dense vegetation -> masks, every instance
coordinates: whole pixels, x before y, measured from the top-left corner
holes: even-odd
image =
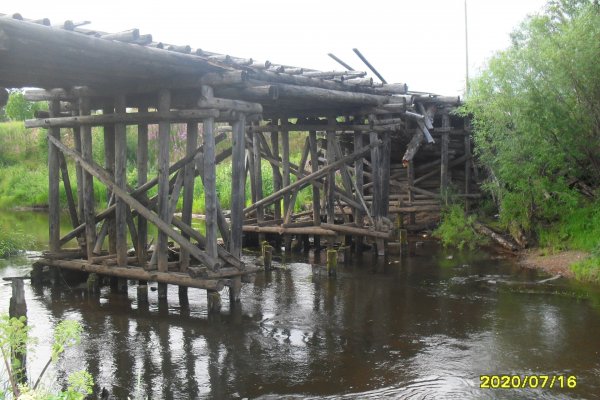
[[[600,9],[597,3],[590,0],[553,0],[548,3],[544,13],[528,18],[512,35],[512,46],[496,54],[481,75],[472,81],[468,101],[461,112],[472,117],[477,154],[489,177],[484,186],[496,203],[501,225],[513,234],[523,232],[534,242],[555,249],[577,249],[596,252],[600,245],[600,203],[598,199],[600,183],[600,62]],[[599,269],[600,259],[597,255],[585,261],[588,270]]]

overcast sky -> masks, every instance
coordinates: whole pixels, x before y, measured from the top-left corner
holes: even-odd
[[[294,1],[278,0],[236,0],[192,1],[174,0],[163,2],[120,0],[86,1],[45,1],[1,0],[0,13],[21,13],[26,19],[49,18],[53,24],[60,24],[66,20],[92,21],[91,28],[111,32],[139,28],[141,34],[151,33],[156,41],[173,44],[188,44],[195,48],[258,60],[324,70],[343,69],[326,55],[332,52],[358,70],[367,70],[351,50],[356,46],[389,82],[406,82],[411,90],[426,91],[449,95],[460,95],[464,92],[465,71],[464,0],[369,0],[365,1],[315,0]],[[546,0],[468,0],[469,55],[471,75],[475,75],[494,51],[507,47],[509,43],[509,33],[528,15],[542,10]]]

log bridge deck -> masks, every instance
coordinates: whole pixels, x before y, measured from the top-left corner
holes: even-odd
[[[390,84],[358,53],[383,83],[376,83],[362,71],[322,71],[263,62],[153,41],[152,35],[140,35],[137,29],[117,33],[95,32],[70,21],[55,27],[46,19],[31,22],[18,14],[0,16],[0,93],[6,95],[5,88],[34,87],[24,94],[29,101],[49,101],[49,112],[40,112],[25,124],[28,128],[47,128],[49,181],[49,248],[38,265],[80,270],[122,279],[159,282],[159,298],[166,298],[168,284],[206,289],[209,294],[209,307],[219,308],[218,291],[228,285],[231,301],[239,301],[242,281],[249,281],[258,268],[241,263],[242,246],[249,240],[270,240],[288,251],[295,245],[335,248],[341,243],[360,250],[369,242],[378,255],[384,255],[386,242],[397,241],[399,227],[416,229],[437,213],[450,192],[465,198],[466,204],[478,195],[472,191],[477,172],[471,158],[471,139],[463,119],[452,114],[460,99],[408,91],[405,83]],[[230,211],[222,209],[216,191],[216,165],[226,160],[232,164]],[[205,194],[206,234],[192,227],[193,186],[201,184]],[[126,125],[134,126],[137,134],[137,177],[135,185],[127,177]],[[186,156],[174,162],[170,142],[172,124],[186,124]],[[156,177],[149,177],[149,125],[158,124]],[[73,230],[61,233],[59,187],[61,180],[67,195],[66,202]],[[298,213],[294,207],[299,191],[312,187],[312,208]],[[302,135],[303,147],[299,164],[290,161],[290,135]],[[96,179],[108,189],[107,208],[98,211],[93,184]],[[273,194],[265,195],[261,165],[263,160],[271,166]],[[92,126],[104,138],[104,149],[92,149]],[[75,163],[77,191],[72,190],[67,162]],[[153,246],[149,245],[148,224],[154,225],[158,232]],[[174,213],[181,196],[183,207],[179,217]],[[250,180],[251,198],[246,198],[246,180]],[[62,248],[75,238],[78,248]],[[129,250],[128,237],[133,243],[133,251]],[[147,194],[157,186],[157,195]]]

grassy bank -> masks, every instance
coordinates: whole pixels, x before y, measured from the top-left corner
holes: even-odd
[[[25,129],[22,122],[0,122],[0,209],[12,209],[22,207],[42,207],[48,204],[47,142],[45,130]],[[228,209],[231,204],[231,159],[227,159],[216,167],[216,182],[218,196],[223,208]],[[135,163],[137,134],[134,127],[127,127],[127,175],[129,184],[135,187],[137,179],[137,171]],[[171,136],[171,163],[185,156],[185,125],[173,125]],[[149,177],[156,176],[156,162],[157,148],[156,133],[151,125],[150,129],[149,158]],[[273,192],[272,167],[264,159],[261,166],[263,179],[263,189],[265,197]],[[193,213],[204,213],[204,193],[200,178],[196,179],[194,194]],[[94,160],[103,165],[103,136],[101,130],[93,129]],[[292,162],[299,163],[301,156],[300,152],[303,137],[292,133],[290,137],[291,158]],[[102,184],[94,179],[94,186],[99,208],[105,206],[106,192]],[[300,209],[302,205],[310,201],[312,191],[308,188],[301,192],[296,201],[296,209]],[[76,196],[75,164],[69,161],[68,168],[73,191]],[[71,130],[64,130],[62,140],[71,146],[73,141]],[[61,205],[66,208],[66,193],[61,180],[60,191]],[[231,141],[227,139],[218,145],[217,152],[229,146]],[[246,187],[246,197],[250,205],[250,183],[248,179]],[[156,187],[148,193],[154,196]],[[181,197],[177,208],[182,206]]]

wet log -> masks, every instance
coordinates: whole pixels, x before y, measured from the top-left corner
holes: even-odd
[[[295,228],[273,227],[262,227],[251,225],[244,225],[242,228],[244,232],[267,233],[280,234],[278,235],[291,234],[317,235],[324,236],[335,236],[337,235],[335,231],[321,228],[319,227],[299,227]]]
[[[327,223],[322,223],[321,226],[322,228],[330,230],[349,235],[358,236],[366,236],[384,239],[388,240],[391,236],[392,232],[385,232],[373,230],[346,225],[338,225]]]
[[[214,290],[221,291],[224,287],[224,281],[220,280],[194,279],[186,273],[168,272],[148,271],[138,268],[98,265],[86,262],[78,261],[56,260],[46,259],[42,258],[39,262],[44,265],[106,275],[122,278],[185,286],[208,290]]]
[[[99,126],[108,124],[121,123],[128,125],[135,125],[143,123],[159,123],[163,121],[180,122],[199,121],[211,117],[216,118],[220,116],[219,111],[211,109],[205,110],[183,110],[164,112],[165,113],[153,112],[122,113],[112,114],[105,114],[44,119],[26,120],[25,127],[30,128],[69,127],[73,128],[83,126]]]
[[[511,240],[503,237],[503,236],[495,232],[486,226],[476,221],[473,225],[474,229],[479,233],[490,238],[497,243],[506,249],[512,251],[517,251],[519,248],[519,246]]]
[[[67,147],[49,135],[48,139],[64,153],[79,162],[83,168],[97,178],[114,192],[116,196],[123,198],[126,203],[144,217],[157,226],[160,231],[164,232],[180,245],[188,250],[192,256],[205,265],[212,269],[216,269],[221,266],[221,263],[213,258],[209,257],[192,244],[162,220],[155,214],[149,211],[147,208],[125,191],[117,186],[111,178],[106,175],[102,169],[93,162],[89,163],[84,160],[77,152]]]

